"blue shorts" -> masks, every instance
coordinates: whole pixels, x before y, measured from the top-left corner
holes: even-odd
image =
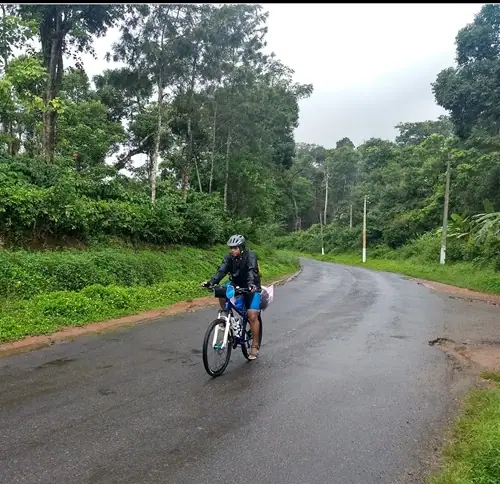
[[[247,309],[252,310],[260,311],[261,309],[261,293],[259,292],[254,292],[254,293],[246,295],[245,296],[245,305]]]
[[[238,296],[238,298],[244,298],[244,300],[245,306],[247,310],[253,310],[260,311],[261,309],[261,292],[259,291],[242,296]],[[226,286],[230,284],[230,281],[223,285]]]

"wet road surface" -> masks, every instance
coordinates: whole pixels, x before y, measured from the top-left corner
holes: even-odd
[[[264,336],[260,359],[248,363],[237,348],[223,377],[211,379],[202,367],[201,346],[206,327],[217,311],[212,308],[98,335],[91,335],[33,352],[0,359],[0,484],[140,484],[161,483],[184,484],[226,483],[319,484],[362,484],[399,482],[413,475],[418,483],[419,453],[434,428],[444,419],[450,402],[449,369],[445,355],[427,343],[440,334],[447,300],[401,276],[304,260],[302,273],[294,281],[275,289],[275,303],[263,314]]]

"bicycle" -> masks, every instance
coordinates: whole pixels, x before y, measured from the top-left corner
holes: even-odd
[[[247,331],[248,318],[247,311],[244,304],[237,304],[243,302],[239,296],[243,296],[250,293],[249,289],[236,288],[230,284],[226,286],[215,286],[207,285],[206,288],[213,291],[216,298],[226,298],[225,309],[219,309],[217,318],[209,324],[205,334],[203,345],[203,361],[205,369],[210,376],[217,377],[223,374],[229,363],[232,350],[240,346],[244,357],[248,360],[250,354],[249,350],[253,340],[253,336],[250,327]],[[221,366],[217,369],[212,368],[208,361],[208,357],[211,350],[220,356],[224,350],[228,350]],[[259,348],[262,340],[262,321],[260,313],[259,316]],[[223,332],[222,342],[218,343],[219,332]],[[212,340],[210,336],[213,330],[215,330]],[[234,310],[240,317],[234,317]]]

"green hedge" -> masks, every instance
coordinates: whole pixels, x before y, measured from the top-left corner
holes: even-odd
[[[357,249],[361,246],[361,229],[357,227],[352,228],[340,227],[333,224],[330,224],[324,227],[323,234],[323,241],[326,252],[337,253],[350,252]],[[284,249],[307,253],[320,253],[322,245],[322,237],[320,225],[313,225],[310,229],[296,232],[288,235],[277,237],[273,239],[273,246],[279,249]]]
[[[108,249],[77,252],[66,251],[47,253],[32,253],[24,251],[0,252],[0,263],[3,304],[0,309],[0,341],[11,341],[28,335],[47,334],[69,325],[83,325],[88,323],[136,313],[209,294],[198,285],[213,274],[226,251],[226,247],[218,247],[210,250],[179,248],[164,252],[123,250],[119,251]],[[296,257],[263,248],[256,248],[264,279],[268,281],[293,272],[300,266]]]
[[[234,221],[223,209],[219,194],[206,194],[190,191],[187,200],[171,181],[159,181],[157,188],[157,200],[153,206],[150,201],[148,187],[144,184],[116,173],[112,167],[102,166],[87,172],[75,172],[71,160],[60,159],[54,164],[48,164],[36,159],[26,158],[21,155],[12,158],[0,152],[0,232],[11,246],[19,246],[30,240],[43,240],[48,237],[64,239],[70,237],[85,242],[98,236],[113,236],[128,240],[162,245],[175,244],[186,244],[196,246],[210,246],[224,241],[237,228],[255,242],[256,233],[251,220]]]
[[[392,249],[386,245],[375,245],[368,235],[367,246],[371,259],[377,259],[412,261],[418,263],[439,263],[441,240],[441,236],[436,230],[424,234],[419,237],[396,249]],[[471,262],[479,266],[489,266],[500,272],[500,238],[492,236],[483,241],[475,241],[471,238],[448,238],[446,255],[448,263]],[[361,231],[359,227],[351,229],[330,224],[325,227],[323,233],[325,253],[334,255],[349,254],[356,252],[361,252]],[[277,237],[273,240],[273,246],[282,250],[289,250],[303,253],[316,254],[321,254],[321,235],[320,226],[316,225],[307,230],[296,232],[285,236]]]
[[[105,286],[112,285],[126,287],[151,285],[181,278],[192,280],[195,276],[211,271],[220,260],[225,248],[206,250],[190,248],[174,249],[163,252],[151,251],[116,250],[109,248],[83,251],[30,252],[26,251],[0,251],[0,299],[25,299],[41,294],[58,291],[79,291],[86,287],[96,284]]]

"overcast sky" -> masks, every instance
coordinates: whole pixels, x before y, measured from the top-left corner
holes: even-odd
[[[263,7],[269,11],[267,49],[275,52],[282,62],[294,69],[296,82],[314,84],[314,94],[300,103],[300,125],[296,132],[296,141],[320,144],[328,148],[334,147],[337,140],[347,136],[357,145],[372,137],[394,139],[396,132],[394,126],[400,122],[433,119],[445,112],[435,104],[430,85],[442,69],[454,65],[455,51],[455,37],[459,29],[472,21],[483,4],[286,4],[267,4]],[[111,66],[102,59],[117,36],[117,31],[112,31],[104,38],[99,40],[95,50],[100,58],[96,61],[88,56],[84,57],[85,67],[90,77]]]

